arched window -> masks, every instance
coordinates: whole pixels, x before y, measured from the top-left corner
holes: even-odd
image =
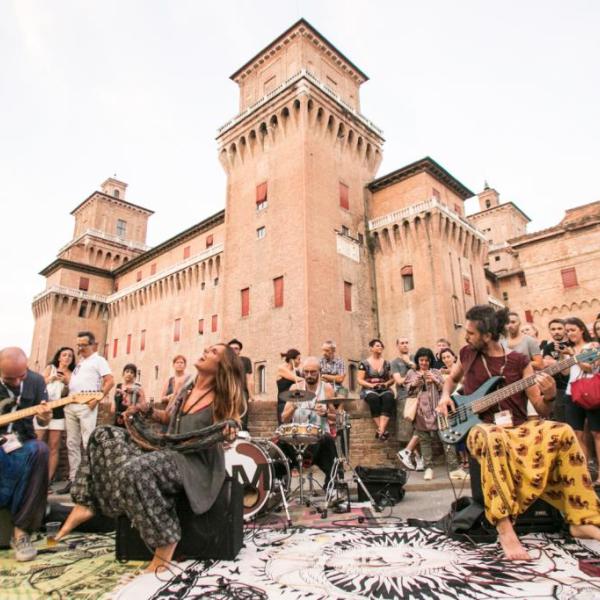
[[[266,366],[262,363],[257,369],[257,393],[262,394],[266,393]]]
[[[118,189],[114,189],[113,192],[113,196],[118,199],[120,194],[119,195],[119,191]]]
[[[413,271],[412,266],[408,265],[401,268],[401,275],[403,283],[403,291],[406,292],[410,291],[414,289],[414,284]]]
[[[350,391],[355,392],[357,388],[357,367],[356,365],[351,363],[348,370],[349,374],[349,387]]]

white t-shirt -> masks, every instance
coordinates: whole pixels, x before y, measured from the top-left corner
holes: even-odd
[[[74,370],[69,383],[69,392],[73,393],[89,391],[93,392],[102,390],[102,377],[112,374],[107,361],[96,352],[86,358],[82,359],[77,365]]]

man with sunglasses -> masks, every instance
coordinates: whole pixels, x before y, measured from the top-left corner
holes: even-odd
[[[92,401],[87,404],[70,404],[65,407],[65,420],[69,466],[69,481],[65,487],[57,492],[61,494],[69,493],[73,481],[81,461],[81,445],[86,448],[90,435],[96,426],[97,416],[97,406],[108,394],[114,384],[114,379],[107,361],[95,351],[96,341],[94,334],[89,331],[78,332],[77,343],[77,352],[79,361],[72,374],[69,384],[69,393],[74,394],[80,392],[94,392],[101,391],[105,397],[99,401]]]

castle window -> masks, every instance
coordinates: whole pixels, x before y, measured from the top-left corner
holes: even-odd
[[[268,204],[267,197],[267,182],[263,182],[257,186],[256,191],[256,205],[257,211],[263,210],[267,208]]]
[[[142,270],[138,270],[136,274],[136,281],[139,282],[142,280]]]
[[[216,332],[218,329],[218,315],[214,314],[216,315],[212,315],[211,322],[211,330],[212,332]]]
[[[361,233],[359,233],[357,234],[358,242],[360,245],[363,245],[364,241],[364,235]]]
[[[198,333],[199,335],[203,335],[204,333],[204,319],[199,319],[198,324]]]
[[[131,352],[132,334],[128,334],[127,336],[126,349],[126,353],[128,354],[132,353]]]
[[[527,323],[533,323],[534,319],[533,320],[533,315],[531,310],[525,310],[525,319]]]
[[[502,298],[504,302],[507,302],[509,298],[507,291],[502,293]]]
[[[249,316],[250,304],[249,288],[241,289],[241,316],[244,317]]]
[[[463,290],[466,295],[470,295],[472,294],[471,289],[471,282],[469,278],[463,276]]]
[[[266,393],[266,367],[264,364],[260,364],[256,369],[257,377],[257,382],[256,380],[257,387],[256,391],[258,394],[262,394]]]
[[[442,200],[441,199],[441,196],[439,190],[435,189],[437,188],[432,188],[432,198],[438,201]]]
[[[527,283],[526,278],[524,273],[519,273],[518,276],[519,282],[521,287],[523,287],[527,286]]]
[[[181,331],[181,319],[179,318],[174,320],[174,327],[173,340],[174,342],[178,342],[180,341]]]
[[[206,248],[208,248],[212,246],[214,242],[214,238],[212,234],[210,235],[208,235],[206,239]]]
[[[159,366],[156,365],[154,368],[155,380],[158,380],[159,372]]]
[[[278,277],[273,279],[274,291],[274,307],[283,307],[284,303],[284,277]]]
[[[578,285],[577,277],[575,268],[569,268],[561,270],[562,283],[564,288],[568,288],[577,287]]]
[[[88,291],[89,289],[89,278],[85,277],[80,277],[79,282],[79,290],[84,291]]]
[[[340,181],[339,186],[339,201],[340,207],[344,209],[349,210],[349,187]]]
[[[357,365],[351,362],[348,369],[349,373],[349,389],[353,392],[357,390]]]
[[[262,226],[258,228],[257,227],[256,233],[257,231],[257,239],[263,239],[266,235],[266,227]]]
[[[344,307],[346,311],[352,311],[352,283],[344,281]]]
[[[500,261],[501,257],[498,255],[497,254],[494,258],[494,259],[496,262]],[[491,241],[490,242],[491,244]]]
[[[104,358],[108,358],[109,345],[110,344],[106,343],[104,345],[104,350],[103,354]]]
[[[341,228],[341,231],[342,235],[349,237],[349,229],[348,227],[343,225]]]
[[[456,213],[460,215],[461,215],[461,210],[459,205],[457,204],[455,204],[454,207]]]
[[[189,258],[191,254],[191,246],[185,246],[183,250],[183,258],[184,260]]]
[[[127,224],[125,220],[119,219],[117,220],[116,229],[116,233],[118,237],[125,237]]]
[[[156,263],[152,263],[150,267],[150,275],[152,275],[156,274],[157,269],[157,265]]]
[[[145,350],[146,336],[146,330],[144,329],[145,330],[141,330],[140,341],[140,351],[144,351]]]
[[[488,198],[485,202],[486,209],[491,207],[491,202]]]
[[[116,358],[118,351],[118,338],[115,338],[113,341],[113,358]]]
[[[403,283],[403,291],[406,292],[410,291],[414,289],[414,284],[413,271],[412,266],[408,265],[401,268],[401,275]]]
[[[86,300],[82,301],[80,306],[78,315],[80,318],[84,318],[86,317],[87,307],[88,304]]]

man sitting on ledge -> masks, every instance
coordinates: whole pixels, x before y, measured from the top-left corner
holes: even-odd
[[[479,415],[483,422],[473,427],[468,435],[467,444],[470,453],[480,464],[486,518],[496,527],[504,554],[510,560],[532,560],[520,542],[513,527],[513,521],[539,498],[560,510],[570,527],[572,537],[600,539],[600,503],[594,491],[582,450],[570,426],[542,419],[527,421],[527,398],[542,416],[550,413],[550,402],[555,393],[555,382],[548,374],[539,374],[536,379],[537,383],[526,389],[526,393],[519,392],[500,402],[500,406]],[[472,394],[492,376],[502,375],[507,385],[534,374],[528,358],[517,352],[506,352],[499,341],[508,320],[508,310],[495,311],[490,305],[473,306],[466,314],[466,346],[461,349],[460,355],[444,385],[438,411],[445,415],[455,407],[450,396],[462,378],[464,395]]]

